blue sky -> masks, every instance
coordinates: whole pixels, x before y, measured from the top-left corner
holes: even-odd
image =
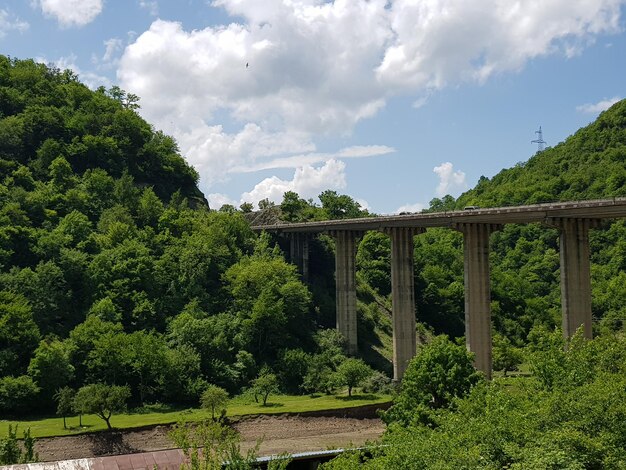
[[[535,154],[534,133],[541,124],[548,145],[555,145],[589,122],[614,101],[626,97],[626,1],[616,0],[342,0],[328,1],[314,0],[12,0],[0,2],[0,53],[19,58],[31,58],[74,70],[89,87],[117,85],[141,97],[141,113],[151,124],[176,138],[184,156],[201,174],[201,188],[215,209],[223,203],[257,202],[266,197],[279,202],[287,189],[313,199],[326,188],[349,194],[377,214],[424,208],[432,198],[450,194],[454,196],[473,186],[481,175],[489,177]]]

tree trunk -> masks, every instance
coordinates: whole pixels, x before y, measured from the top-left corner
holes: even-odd
[[[67,417],[63,416],[63,421],[64,429],[67,429],[66,422],[66,418]]]
[[[111,431],[112,427],[110,423],[110,418],[112,414],[111,412],[107,413],[109,414],[107,415],[103,412],[99,414],[100,417],[105,420],[106,423],[109,431],[110,429]]]
[[[351,397],[352,386],[348,386],[349,397]]]

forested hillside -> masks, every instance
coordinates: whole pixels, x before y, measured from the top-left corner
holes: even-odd
[[[252,204],[210,210],[197,187],[197,174],[182,158],[173,139],[154,129],[137,114],[140,99],[117,88],[92,91],[80,83],[75,75],[39,64],[0,56],[0,414],[14,415],[54,411],[53,395],[62,387],[77,389],[92,382],[130,386],[132,404],[156,402],[195,404],[210,382],[236,394],[248,388],[258,376],[270,377],[283,392],[330,391],[336,386],[336,371],[345,360],[341,340],[334,330],[333,239],[323,236],[312,242],[310,284],[304,284],[293,266],[287,263],[273,239],[251,233],[246,216],[297,221],[369,216],[351,197],[327,190],[320,195],[320,206],[289,191],[279,206],[262,200],[260,214],[252,214]],[[625,195],[626,104],[623,100],[563,143],[491,178],[482,178],[476,187],[456,200],[450,197],[432,200],[430,210],[461,208],[466,205],[492,206]],[[539,225],[509,226],[492,236],[492,310],[497,342],[526,343],[533,325],[560,325],[558,233]],[[461,234],[436,228],[416,237],[415,259],[417,314],[422,334],[430,330],[463,336],[463,271]],[[390,332],[390,241],[383,233],[366,233],[357,252],[360,354],[372,365],[389,372]],[[626,224],[619,220],[592,231],[593,309],[596,327],[619,329],[626,315]],[[384,386],[386,379],[380,374],[372,381]]]
[[[273,380],[283,391],[296,392],[328,387],[329,376],[343,359],[340,340],[333,330],[315,334],[328,310],[313,307],[311,292],[267,237],[256,238],[239,210],[210,211],[196,185],[197,173],[180,157],[175,140],[154,129],[137,114],[138,98],[117,88],[90,91],[71,72],[57,70],[29,60],[18,60],[0,56],[0,417],[55,411],[54,395],[61,387],[79,388],[92,382],[130,387],[132,405],[156,402],[197,404],[200,395],[210,382],[237,394],[261,374]]]
[[[430,211],[460,209],[470,205],[488,207],[626,196],[626,99],[601,114],[596,121],[578,131],[562,143],[535,155],[526,162],[502,171],[491,179],[482,177],[476,187],[456,199],[448,197],[431,201]],[[519,343],[524,342],[531,327],[537,323],[560,326],[560,304],[558,231],[539,225],[509,225],[492,236],[492,298],[493,318],[496,330]],[[438,327],[440,331],[460,333],[463,307],[462,276],[462,241],[458,234],[442,230],[441,233],[417,237],[416,262],[419,285],[417,289],[419,318]],[[626,226],[623,221],[606,221],[602,227],[591,232],[593,311],[596,329],[601,325],[619,329],[626,318],[626,250]]]

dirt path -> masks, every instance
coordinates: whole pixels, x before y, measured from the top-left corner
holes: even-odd
[[[384,430],[384,424],[377,418],[322,417],[308,416],[281,416],[261,416],[242,420],[232,425],[241,434],[242,450],[253,447],[258,439],[262,439],[259,455],[278,454],[284,452],[292,453],[358,445],[378,438]],[[37,439],[36,446],[40,461],[51,461],[161,450],[175,447],[168,436],[170,426],[158,426],[148,429],[133,431],[89,434],[85,435]]]

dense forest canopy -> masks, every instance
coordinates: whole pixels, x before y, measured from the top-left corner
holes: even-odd
[[[239,211],[211,211],[197,187],[198,174],[183,160],[173,139],[152,128],[136,112],[138,98],[117,88],[89,91],[71,71],[62,71],[31,61],[0,57],[0,415],[11,415],[54,410],[53,395],[64,386],[76,388],[92,383],[130,386],[132,404],[160,401],[196,404],[209,382],[236,394],[263,371],[272,370],[280,375],[282,390],[299,392],[309,363],[323,348],[328,357],[316,359],[324,371],[338,364],[330,350],[341,354],[341,339],[332,333],[315,336],[323,317],[331,318],[327,310],[313,309],[311,292],[267,237],[257,238]],[[341,196],[330,194],[331,201]]]
[[[54,410],[53,395],[65,385],[78,389],[87,384],[129,385],[132,405],[156,401],[194,405],[210,383],[239,394],[263,374],[275,374],[283,392],[332,391],[345,359],[341,339],[334,331],[333,239],[323,236],[311,241],[310,282],[305,285],[276,245],[286,241],[251,233],[249,219],[301,221],[370,216],[351,197],[328,190],[319,195],[320,205],[288,191],[279,206],[262,200],[256,213],[250,203],[210,210],[197,186],[197,173],[181,158],[175,140],[152,128],[136,112],[139,98],[118,88],[89,90],[73,74],[30,61],[0,57],[0,413],[13,415]],[[485,178],[457,200],[449,196],[431,201],[430,211],[460,208],[466,205],[490,206],[625,195],[626,104],[624,100],[561,144],[491,178]],[[538,225],[510,225],[492,236],[492,309],[496,340],[522,347],[534,327],[560,324],[558,232]],[[436,228],[414,238],[417,315],[421,337],[433,332],[463,336],[463,271],[461,234]],[[390,373],[390,243],[386,234],[371,232],[363,236],[357,255],[359,352],[370,365]],[[618,220],[592,232],[593,310],[596,328],[620,329],[626,314],[626,225]],[[381,373],[375,380],[386,383]]]

